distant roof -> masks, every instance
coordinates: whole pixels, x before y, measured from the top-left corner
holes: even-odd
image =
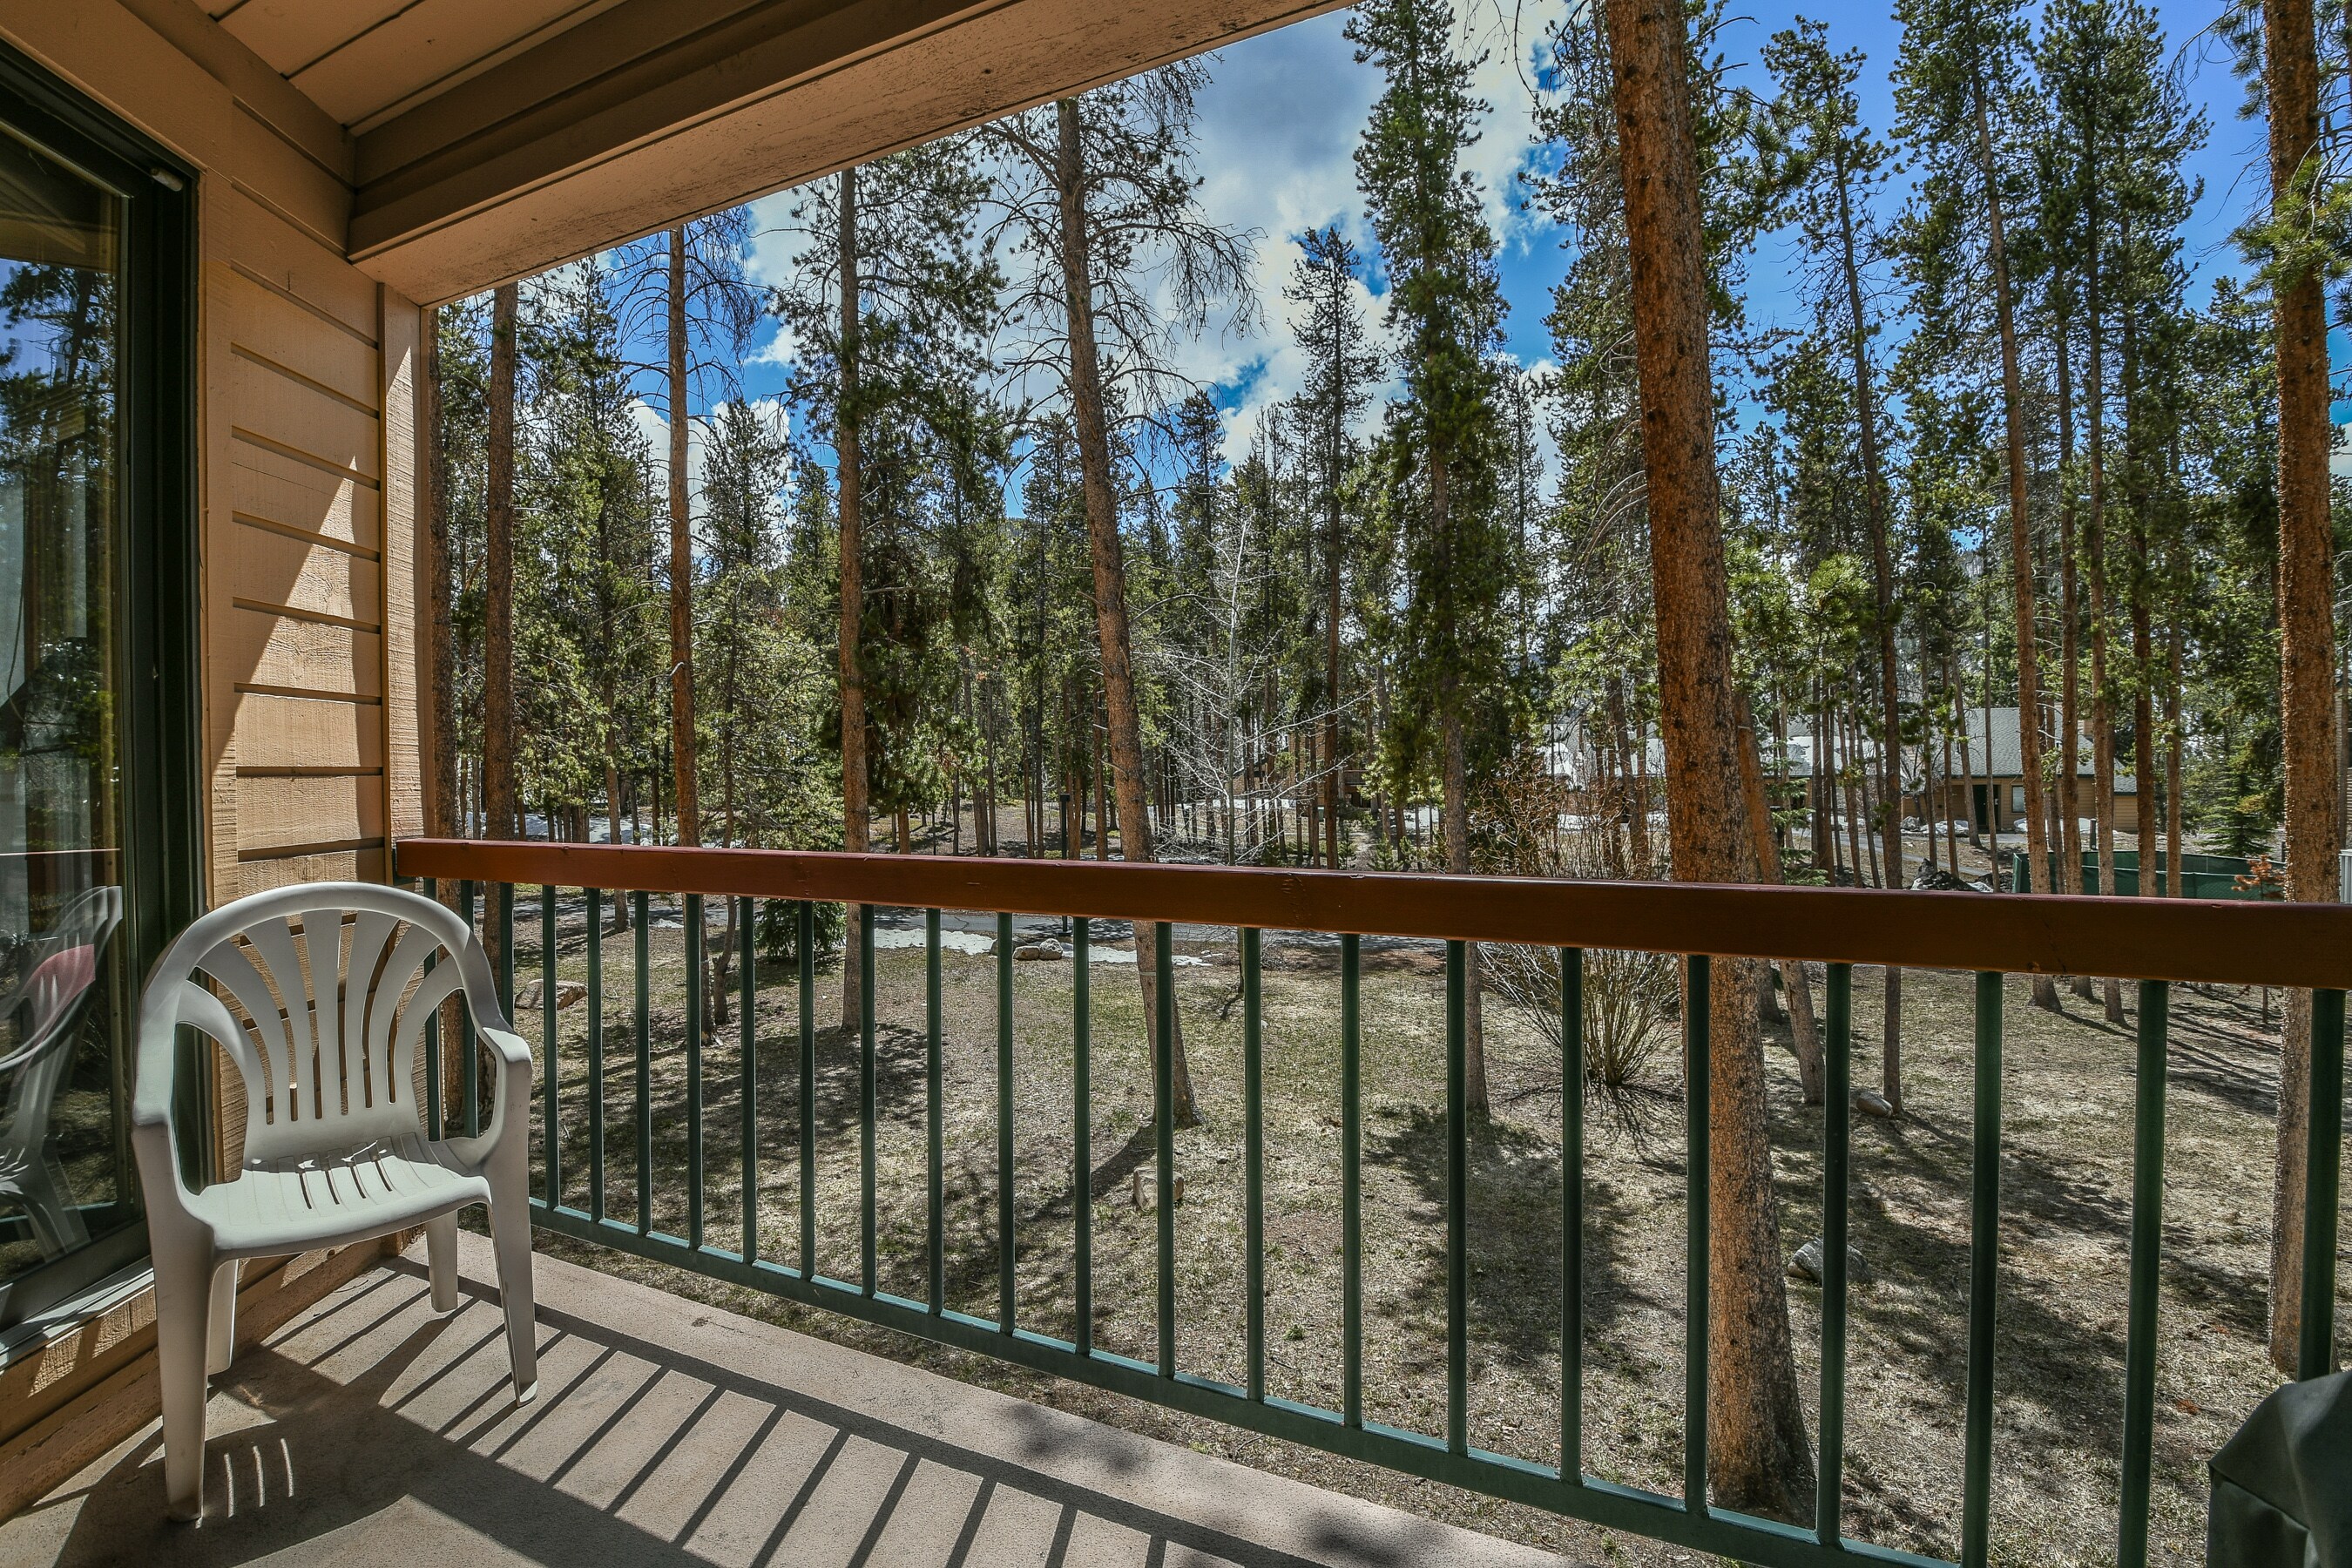
[[[1972,773],[1995,777],[2022,774],[2018,707],[1995,706],[1990,709],[1991,744],[1987,746],[1987,710],[1979,707],[1966,710],[1966,728]],[[2076,773],[2079,777],[2095,777],[2095,751],[2087,725],[2078,720]],[[1956,741],[1954,766],[1958,767],[1958,746]]]

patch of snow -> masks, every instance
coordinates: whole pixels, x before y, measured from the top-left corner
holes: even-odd
[[[877,926],[874,933],[874,945],[877,950],[922,950],[926,944],[925,931],[920,928],[889,928]],[[985,955],[994,952],[994,939],[973,932],[943,930],[940,934],[940,950],[976,955]]]

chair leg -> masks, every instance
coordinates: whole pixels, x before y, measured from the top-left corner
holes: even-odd
[[[211,1282],[208,1317],[207,1373],[217,1373],[228,1371],[235,1353],[236,1308],[241,1264],[233,1259],[216,1267]]]
[[[161,1232],[154,1234],[155,1308],[167,1508],[172,1518],[189,1521],[201,1518],[205,1427],[207,1321],[213,1269],[208,1242],[166,1244]]]
[[[444,1315],[456,1311],[458,1306],[457,1217],[454,1212],[436,1216],[425,1223],[432,1310]]]
[[[531,1402],[537,1392],[531,1228],[527,1194],[519,1189],[495,1197],[489,1211],[496,1263],[509,1344],[513,1384],[518,1405]]]

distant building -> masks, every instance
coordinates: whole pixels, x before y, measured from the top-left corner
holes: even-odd
[[[1968,764],[1964,773],[1961,747],[1957,737],[1951,745],[1948,778],[1944,748],[1939,742],[1931,759],[1935,786],[1932,800],[1926,792],[1927,780],[1916,773],[1906,781],[1906,811],[1925,819],[1971,821],[1980,831],[2021,832],[2025,796],[2017,707],[1991,707],[1990,744],[1987,739],[1987,710],[1974,707],[1967,711]],[[2079,781],[2078,816],[2087,820],[2094,815],[2095,782],[2095,748],[2086,724],[2078,731],[2075,774]],[[2116,826],[2119,831],[2137,833],[2142,810],[2133,776],[2119,771],[2116,776]]]

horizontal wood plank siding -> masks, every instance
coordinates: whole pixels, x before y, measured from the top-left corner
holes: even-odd
[[[373,553],[379,549],[381,524],[380,488],[337,477],[253,442],[230,442],[230,503],[233,510],[258,521],[317,535]]]
[[[387,602],[387,583],[413,595],[406,541],[411,475],[387,475],[388,452],[409,463],[415,442],[404,433],[388,442],[384,416],[387,373],[382,336],[388,316],[383,290],[298,226],[238,190],[222,204],[230,221],[210,255],[212,423],[227,462],[226,510],[207,520],[207,694],[215,708],[213,901],[305,880],[383,878],[390,835],[388,672],[414,654],[387,650],[387,621],[395,619],[404,645],[414,611]],[[386,573],[387,477],[398,481],[396,578]]]
[[[284,367],[363,406],[372,406],[376,395],[377,364],[373,344],[363,335],[344,329],[320,331],[326,319],[298,297],[232,268],[225,292],[233,340],[241,350]]]

